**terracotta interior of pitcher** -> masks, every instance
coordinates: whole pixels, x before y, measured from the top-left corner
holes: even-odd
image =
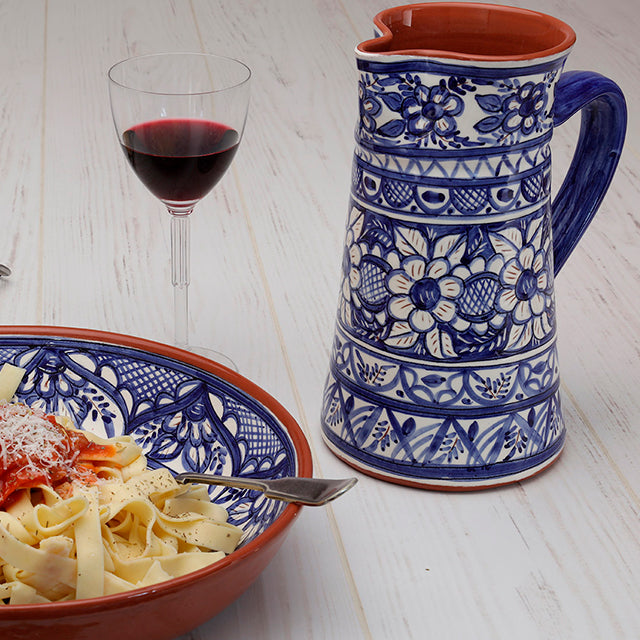
[[[373,20],[382,36],[362,43],[357,47],[360,52],[375,54],[427,55],[437,57],[479,60],[524,60],[546,57],[569,49],[575,41],[575,33],[568,25],[553,17],[533,11],[514,7],[474,3],[449,3],[445,2],[399,6],[381,12]]]

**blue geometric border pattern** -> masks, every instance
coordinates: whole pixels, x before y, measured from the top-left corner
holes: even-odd
[[[503,214],[520,214],[521,210],[546,203],[550,195],[551,165],[547,155],[542,165],[516,175],[507,184],[503,178],[475,178],[471,183],[469,176],[460,171],[455,172],[460,178],[443,178],[441,171],[423,176],[413,176],[377,168],[356,157],[353,164],[352,193],[354,204],[396,217],[417,215],[470,217]]]
[[[165,467],[175,473],[186,471],[260,477],[280,477],[296,475],[296,453],[288,434],[277,418],[264,406],[238,388],[210,373],[164,356],[123,346],[74,339],[27,336],[0,336],[0,360],[25,368],[28,372],[16,395],[18,400],[49,412],[69,415],[78,427],[106,437],[130,435],[143,449],[151,468]],[[258,492],[217,487],[211,489],[211,498],[229,511],[230,521],[244,528],[244,542],[262,531],[282,513],[285,503],[266,499]]]
[[[507,178],[531,171],[550,161],[551,153],[549,143],[551,139],[551,131],[539,138],[509,147],[467,149],[461,150],[419,150],[400,147],[390,150],[386,148],[379,150],[357,143],[354,150],[356,158],[375,169],[380,169],[404,176],[430,177],[439,176],[444,180],[487,178]]]
[[[487,84],[491,84],[495,79],[508,78],[513,76],[524,77],[561,70],[567,58],[568,52],[563,52],[554,57],[531,64],[525,64],[518,66],[509,64],[503,67],[491,65],[484,68],[471,62],[462,60],[439,60],[421,56],[408,57],[400,60],[379,56],[375,59],[356,57],[357,69],[361,72],[394,74],[407,72],[431,74],[446,77],[472,76]]]
[[[444,411],[440,416],[422,415],[370,401],[357,390],[347,388],[330,373],[326,384],[322,412],[322,429],[325,437],[353,459],[379,470],[402,476],[437,480],[454,479],[471,480],[497,478],[512,473],[520,473],[537,466],[560,450],[565,439],[565,430],[562,421],[559,392],[515,411],[486,412],[484,416],[450,415]]]
[[[484,416],[488,408],[499,407],[501,411],[514,411],[556,392],[559,386],[559,369],[555,341],[544,346],[541,350],[516,359],[469,363],[448,367],[433,361],[407,360],[371,348],[354,340],[338,323],[336,327],[331,364],[332,377],[344,388],[365,398],[418,415],[458,414]]]

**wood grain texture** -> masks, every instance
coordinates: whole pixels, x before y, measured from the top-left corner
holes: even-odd
[[[112,63],[131,55],[167,50],[202,50],[240,57],[253,69],[252,102],[245,137],[230,172],[196,210],[192,222],[191,332],[194,343],[223,350],[235,359],[243,373],[275,396],[296,416],[311,442],[316,474],[337,477],[354,473],[327,450],[320,438],[319,413],[336,308],[357,109],[354,45],[372,35],[372,16],[389,5],[381,0],[222,0],[31,0],[21,3],[0,0],[0,49],[3,73],[0,88],[0,260],[15,269],[12,278],[0,281],[1,323],[73,325],[116,331],[168,342],[173,338],[168,216],[130,172],[119,149],[109,111],[106,71]],[[569,433],[565,453],[551,469],[533,480],[498,490],[459,495],[407,489],[361,476],[357,488],[325,509],[305,509],[280,553],[254,586],[224,613],[182,638],[330,639],[443,638],[506,639],[640,638],[640,553],[639,318],[640,278],[640,133],[637,119],[640,15],[635,0],[539,0],[535,8],[570,22],[579,37],[566,68],[598,70],[621,84],[630,105],[628,138],[619,169],[601,211],[556,281],[564,410]],[[554,185],[558,186],[574,148],[578,122],[572,120],[554,133]]]
[[[15,2],[8,1],[0,3],[0,57],[3,61],[0,88],[0,219],[3,229],[0,235],[0,262],[9,265],[13,272],[13,277],[0,281],[1,304],[0,309],[0,321],[7,323],[40,321],[40,276],[43,260],[40,230],[41,200],[43,101],[45,2],[34,1],[27,12]]]

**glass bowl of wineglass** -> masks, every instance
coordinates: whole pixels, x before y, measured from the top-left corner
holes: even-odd
[[[189,342],[189,312],[188,291],[190,280],[190,216],[198,202],[212,190],[229,168],[241,141],[247,117],[251,71],[245,64],[232,58],[202,53],[158,53],[129,58],[113,65],[108,72],[111,110],[118,139],[131,168],[148,190],[166,206],[171,218],[171,264],[174,299],[175,346],[194,351],[236,370],[234,362],[219,351],[193,347]]]

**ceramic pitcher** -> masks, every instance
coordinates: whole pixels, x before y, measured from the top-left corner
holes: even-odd
[[[559,386],[554,289],[554,278],[592,219],[608,187],[621,153],[626,127],[626,105],[615,82],[593,72],[561,72],[576,36],[569,26],[551,16],[512,7],[465,3],[428,3],[383,10],[374,20],[376,37],[357,46],[360,115],[357,124],[351,190],[336,327],[321,416],[323,439],[340,458],[370,475],[411,486],[446,489],[475,489],[518,481],[541,471],[559,457],[565,438]],[[552,204],[550,141],[554,128],[581,110],[580,137],[564,181]]]

